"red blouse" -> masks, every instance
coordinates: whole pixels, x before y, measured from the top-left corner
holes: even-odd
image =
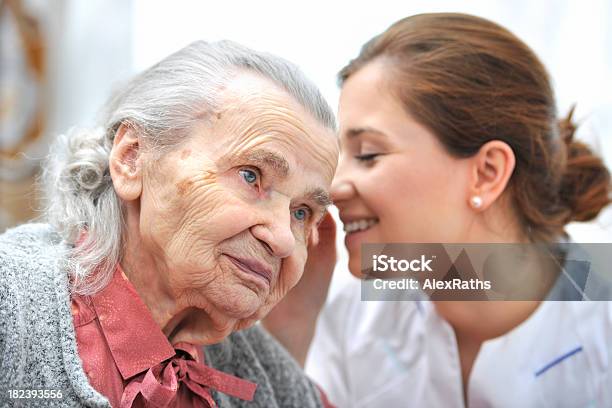
[[[109,400],[113,407],[182,407],[186,406],[205,407],[217,407],[209,392],[211,388],[235,397],[251,401],[255,392],[256,384],[221,372],[205,365],[203,349],[188,343],[171,344],[153,319],[148,309],[118,265],[111,281],[103,290],[91,296],[74,295],[72,299],[73,318],[79,355],[83,363],[83,368],[92,386]]]

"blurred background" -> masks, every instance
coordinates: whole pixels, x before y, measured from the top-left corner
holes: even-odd
[[[510,29],[535,50],[550,71],[556,91],[560,115],[565,115],[573,103],[577,104],[575,117],[580,124],[578,137],[587,142],[612,166],[612,0],[472,0],[468,1],[410,0],[280,2],[276,1],[238,2],[124,0],[0,0],[0,231],[36,217],[40,203],[34,184],[36,174],[54,136],[74,126],[94,126],[100,109],[113,90],[133,75],[196,39],[214,40],[231,39],[257,49],[275,53],[297,63],[322,90],[332,107],[336,108],[339,91],[336,84],[336,72],[356,55],[363,43],[401,17],[424,12],[447,11],[465,12],[488,18]],[[609,207],[594,223],[572,224],[568,230],[578,242],[612,242],[612,211]],[[331,290],[333,296],[349,273],[336,274]],[[340,264],[344,269],[343,234],[339,234]]]

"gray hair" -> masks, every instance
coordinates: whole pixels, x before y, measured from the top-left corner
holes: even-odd
[[[148,148],[165,149],[178,145],[188,134],[193,125],[204,116],[217,110],[223,90],[231,79],[240,71],[248,70],[265,76],[288,93],[325,127],[336,130],[334,114],[318,90],[294,64],[275,56],[255,51],[230,41],[211,43],[198,41],[176,52],[134,78],[107,103],[102,125],[95,130],[72,129],[67,134],[58,136],[51,149],[41,179],[46,200],[45,216],[48,222],[58,231],[66,245],[66,265],[72,284],[73,293],[92,294],[102,289],[111,279],[114,269],[122,256],[125,224],[122,203],[114,190],[109,170],[109,157],[115,133],[122,123],[134,127],[144,139]]]

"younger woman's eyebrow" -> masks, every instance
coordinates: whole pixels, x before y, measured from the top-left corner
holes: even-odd
[[[351,139],[361,136],[364,133],[369,133],[379,135],[385,137],[387,137],[385,133],[377,129],[371,127],[365,126],[367,127],[362,127],[352,128],[348,129],[345,133],[348,138]]]

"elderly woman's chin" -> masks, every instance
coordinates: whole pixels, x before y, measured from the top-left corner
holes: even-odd
[[[257,293],[247,286],[239,282],[225,282],[225,285],[209,285],[205,290],[201,289],[186,295],[189,300],[189,304],[178,317],[179,323],[174,328],[171,337],[173,342],[185,341],[196,344],[212,344],[220,342],[234,331],[248,328],[265,315],[269,309],[266,296]]]
[[[220,281],[212,282],[198,294],[203,302],[197,302],[200,308],[206,310],[212,307],[214,316],[218,314],[220,319],[226,319],[239,320],[252,318],[261,314],[260,311],[267,302],[271,292],[271,288],[269,282],[259,282],[256,277],[252,277],[239,270],[229,270],[223,268],[224,273],[220,277]]]
[[[241,320],[250,318],[259,314],[260,309],[264,306],[266,302],[267,294],[259,294],[255,292],[250,288],[240,283],[237,283],[230,286],[224,291],[209,296],[210,301],[218,311],[229,318]]]

